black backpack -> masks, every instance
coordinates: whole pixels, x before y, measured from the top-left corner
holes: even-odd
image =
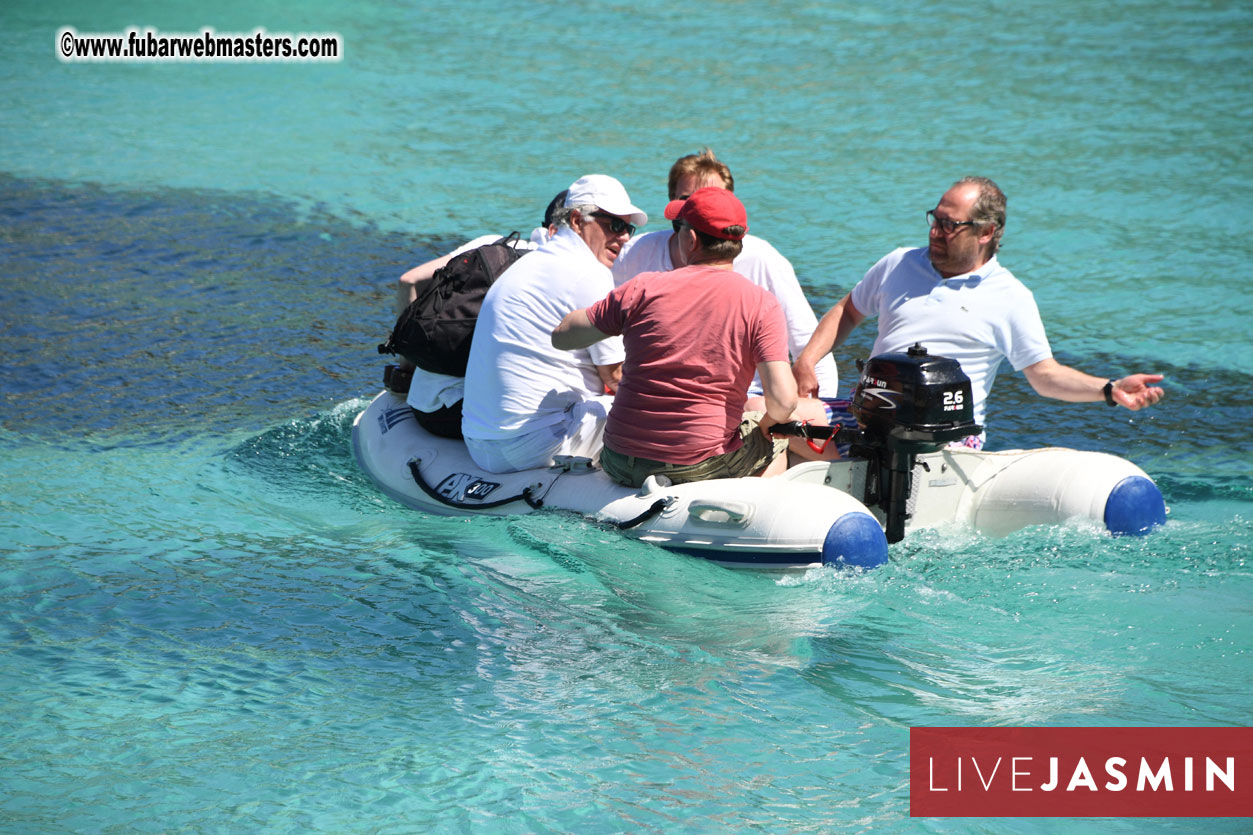
[[[433,277],[419,285],[416,298],[400,315],[386,343],[379,345],[379,353],[398,354],[418,367],[429,372],[454,376],[465,376],[473,334],[483,299],[488,289],[501,274],[527,251],[514,248],[520,237],[516,231],[507,237],[461,254],[434,273]]]

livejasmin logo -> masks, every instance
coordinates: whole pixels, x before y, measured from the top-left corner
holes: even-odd
[[[1135,790],[1174,790],[1170,757],[1163,758],[1155,771],[1148,759],[1141,757],[1139,765],[1139,775]],[[1227,757],[1225,766],[1221,767],[1207,756],[1205,774],[1205,791],[1215,791],[1215,778],[1219,779],[1229,791],[1235,791],[1235,757]],[[1033,791],[1037,788],[1030,783],[1035,757],[1013,757],[1008,778],[1011,782],[1011,791]],[[1105,760],[1104,770],[1113,780],[1103,783],[1103,789],[1109,791],[1122,791],[1128,788],[1128,781],[1125,771],[1127,760],[1121,757],[1111,757]],[[1097,792],[1098,785],[1085,759],[1080,756],[1063,791],[1073,791],[1082,788]],[[973,756],[968,759],[985,791],[989,791],[1005,758],[998,756],[986,778],[978,759]],[[1049,757],[1049,781],[1037,785],[1040,791],[1056,791],[1059,787],[1060,757]],[[1183,790],[1194,791],[1193,757],[1184,757],[1182,769],[1184,777]],[[931,791],[950,791],[948,787],[936,784],[936,764],[934,758],[928,757],[928,766],[931,778],[929,787]],[[963,759],[959,756],[956,761],[956,791],[963,791]]]
[[[912,728],[910,732],[910,799],[912,816],[963,817],[1085,817],[1108,816],[1143,817],[1245,817],[1253,815],[1253,728],[1067,728]]]

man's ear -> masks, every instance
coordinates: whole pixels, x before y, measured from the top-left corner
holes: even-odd
[[[679,237],[679,251],[681,258],[685,259],[685,266],[693,264],[692,257],[700,250],[700,242],[698,236],[691,226],[683,225],[678,233]]]
[[[994,253],[992,251],[992,243],[995,239],[998,232],[998,227],[994,224],[990,224],[985,227],[986,231],[980,233],[978,239],[979,251],[985,254],[986,259],[990,259]]]

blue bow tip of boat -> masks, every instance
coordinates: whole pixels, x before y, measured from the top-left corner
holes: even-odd
[[[875,568],[888,562],[888,544],[882,527],[874,517],[864,512],[849,511],[839,518],[831,525],[825,537],[822,552],[823,565],[841,565],[865,568]]]
[[[1105,505],[1104,518],[1107,529],[1114,535],[1143,535],[1165,523],[1166,510],[1163,496],[1155,483],[1144,476],[1128,476],[1120,481],[1111,492]]]

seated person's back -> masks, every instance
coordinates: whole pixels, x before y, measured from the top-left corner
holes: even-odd
[[[681,235],[689,266],[670,272],[641,274],[596,304],[568,315],[553,335],[554,344],[574,348],[621,332],[627,346],[623,380],[606,428],[602,467],[614,480],[638,486],[648,475],[661,474],[676,482],[757,474],[773,462],[786,442],[773,443],[759,428],[762,415],[744,415],[743,406],[753,373],[761,371],[768,414],[773,421],[787,420],[796,404],[795,387],[789,367],[785,323],[776,299],[730,269],[747,224],[742,205],[728,190],[712,188],[699,190],[688,200],[672,202],[665,213],[682,221]]]

